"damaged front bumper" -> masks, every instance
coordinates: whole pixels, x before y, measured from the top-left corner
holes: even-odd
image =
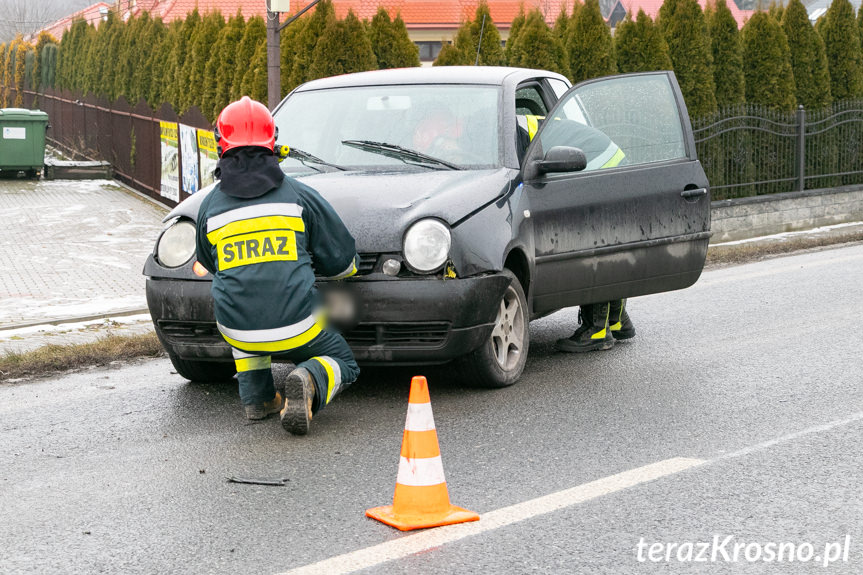
[[[502,296],[509,282],[508,278],[499,274],[490,274],[467,278],[445,279],[438,277],[410,278],[386,278],[381,274],[371,274],[337,284],[339,291],[349,295],[355,307],[355,315],[349,327],[342,330],[359,363],[367,365],[382,364],[426,364],[443,363],[476,349],[490,337]],[[216,329],[209,281],[195,281],[148,277],[146,283],[147,301],[159,338],[170,354],[185,360],[232,361],[231,351]],[[323,291],[333,287],[332,283],[318,282]]]

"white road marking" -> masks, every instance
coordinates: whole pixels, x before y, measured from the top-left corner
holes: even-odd
[[[430,549],[572,506],[644,483],[685,471],[697,467],[740,457],[809,435],[826,431],[863,420],[863,412],[858,412],[846,417],[791,433],[706,460],[690,458],[673,458],[603,478],[568,489],[483,514],[479,522],[447,526],[421,532],[293,569],[277,575],[346,574],[412,555]]]
[[[630,470],[571,488],[483,514],[478,522],[441,527],[406,536],[294,569],[281,575],[320,574],[333,575],[349,573],[415,554],[439,546],[549,513],[663,477],[675,474],[705,464],[705,460],[685,458],[673,458]]]

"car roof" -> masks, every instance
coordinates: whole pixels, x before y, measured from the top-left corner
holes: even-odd
[[[298,92],[331,88],[399,84],[469,84],[502,85],[512,82],[518,82],[523,79],[539,77],[550,77],[559,79],[569,84],[568,80],[562,75],[550,71],[509,67],[479,66],[441,66],[439,67],[421,67],[381,70],[342,75],[310,81],[297,88]]]

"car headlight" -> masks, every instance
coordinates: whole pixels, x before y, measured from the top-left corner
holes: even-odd
[[[403,250],[406,262],[412,270],[421,273],[431,273],[442,267],[448,259],[451,242],[451,235],[447,226],[441,221],[434,219],[425,219],[414,223],[405,234]]]
[[[167,229],[160,237],[157,248],[157,257],[162,266],[173,268],[183,265],[195,254],[196,246],[196,229],[194,224],[187,220],[178,220]]]

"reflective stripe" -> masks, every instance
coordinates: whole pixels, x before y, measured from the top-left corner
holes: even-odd
[[[305,320],[293,325],[280,328],[265,330],[237,330],[226,327],[216,323],[224,339],[231,345],[240,349],[250,351],[275,352],[288,350],[304,345],[316,337],[323,329],[324,319],[320,318],[316,320],[314,316],[310,316]]]
[[[532,141],[537,132],[539,128],[539,121],[545,117],[533,115],[526,115],[527,127],[529,138]]]
[[[328,391],[327,392],[326,403],[328,404],[341,387],[342,377],[339,364],[332,358],[328,356],[312,357],[324,367],[327,374],[328,383],[327,384]]]
[[[207,233],[207,238],[213,245],[225,238],[238,235],[271,230],[287,229],[301,232],[305,232],[305,225],[303,220],[299,217],[280,215],[273,215],[254,218],[245,219],[228,223],[212,231]]]
[[[622,324],[621,322],[617,322],[609,327],[610,330],[613,331],[618,331],[622,328]]]
[[[432,486],[444,483],[445,479],[441,456],[431,458],[409,459],[401,456],[399,466],[397,477],[397,483],[409,486]]]
[[[350,264],[344,271],[339,274],[323,279],[336,280],[340,280],[352,276],[358,272],[354,258]]]
[[[243,207],[228,211],[218,215],[208,218],[207,223],[207,233],[208,235],[215,230],[232,222],[247,219],[269,216],[277,216],[302,217],[303,208],[297,204],[293,203],[269,203]]]
[[[302,321],[289,325],[277,328],[258,330],[244,330],[229,328],[219,323],[217,325],[220,332],[224,335],[241,341],[253,343],[274,341],[291,338],[301,334],[310,328],[316,323],[316,319],[314,315],[310,315]]]
[[[253,356],[255,357],[236,359],[235,361],[238,372],[244,372],[256,370],[269,369],[271,368],[271,356]]]
[[[260,357],[255,354],[250,354],[242,351],[232,347],[232,355],[235,360],[256,357]]]
[[[410,431],[429,431],[435,429],[432,409],[430,403],[409,403],[406,419],[405,430]]]
[[[621,161],[623,157],[623,151],[612,141],[605,150],[587,164],[586,170],[590,170],[608,167],[612,167]],[[620,157],[614,165],[607,165],[614,160],[619,153]]]
[[[604,329],[596,333],[591,336],[591,339],[604,339],[606,336],[606,330],[604,327]]]
[[[608,168],[615,167],[620,164],[620,162],[624,159],[625,155],[622,150],[623,149],[618,148],[618,149],[614,156],[600,168]]]

